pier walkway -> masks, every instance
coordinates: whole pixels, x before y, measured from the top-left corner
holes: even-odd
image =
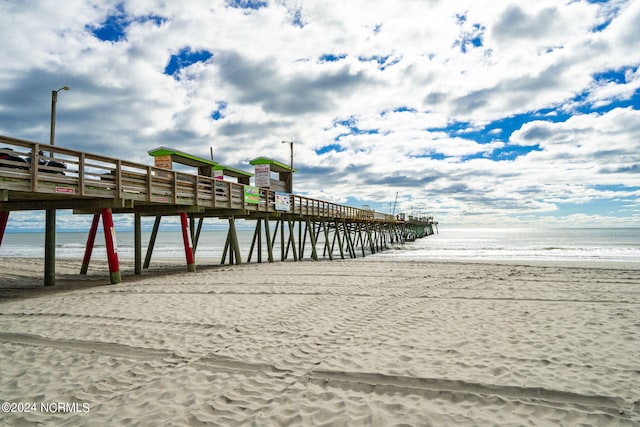
[[[321,256],[331,259],[335,256],[352,258],[384,249],[388,242],[403,242],[433,234],[436,223],[432,217],[406,218],[314,199],[294,194],[284,193],[209,176],[191,174],[4,136],[0,136],[0,245],[11,212],[25,210],[48,210],[71,209],[77,214],[94,214],[94,220],[89,234],[82,272],[86,272],[99,219],[102,217],[112,283],[119,283],[120,277],[112,214],[134,214],[136,242],[135,272],[140,275],[142,267],[148,267],[160,221],[163,216],[178,215],[181,219],[187,264],[190,271],[195,271],[195,250],[204,217],[229,219],[229,228],[222,261],[238,264],[242,261],[236,231],[235,218],[256,221],[254,236],[247,261],[251,263],[254,253],[258,262],[262,262],[262,237],[264,233],[268,261],[273,263],[276,234],[280,230],[280,261],[303,259],[306,247],[315,261]],[[156,220],[143,266],[140,236],[140,216],[155,216]],[[53,277],[45,277],[45,286],[55,283],[55,246],[45,251],[45,267],[54,272]],[[56,228],[47,223],[47,232],[54,232]],[[276,228],[271,236],[273,221]],[[53,243],[48,237],[46,245]]]

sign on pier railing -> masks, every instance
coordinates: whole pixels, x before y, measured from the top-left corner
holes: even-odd
[[[259,204],[260,202],[260,190],[258,187],[250,186],[244,186],[244,199],[245,203],[250,204]]]
[[[288,212],[290,209],[290,196],[288,193],[276,192],[275,195],[275,209],[278,211],[283,211]]]

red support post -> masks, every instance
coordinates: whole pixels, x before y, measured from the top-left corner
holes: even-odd
[[[0,246],[1,246],[9,216],[10,212],[6,211],[0,211]]]
[[[94,214],[93,221],[89,233],[87,240],[83,262],[81,269],[80,274],[85,275],[87,274],[90,261],[92,253],[94,246],[97,230],[99,224],[100,214]]]
[[[101,211],[103,222],[104,233],[110,274],[111,284],[116,284],[121,282],[121,276],[117,251],[116,235],[112,215],[112,210],[108,208],[103,208]]]
[[[195,272],[196,270],[195,261],[193,253],[193,247],[191,237],[191,233],[189,227],[189,223],[187,215],[185,212],[180,213],[180,214],[183,239],[188,270],[190,272]]]

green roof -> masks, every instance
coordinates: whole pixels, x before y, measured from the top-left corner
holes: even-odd
[[[149,151],[148,154],[152,156],[171,156],[173,161],[190,166],[198,167],[201,166],[212,166],[214,170],[224,170],[228,176],[243,177],[250,177],[255,174],[236,169],[228,166],[222,165],[217,162],[197,156],[174,149],[165,147],[160,147]]]
[[[234,176],[239,177],[243,176],[250,177],[254,175],[255,174],[236,169],[228,166],[222,165],[217,165],[212,168],[215,170],[223,170],[229,176]]]
[[[148,151],[148,154],[152,156],[165,156],[169,155],[172,156],[172,160],[186,165],[198,167],[199,166],[206,166],[204,165],[215,166],[219,163],[210,160],[187,153],[175,149],[164,147],[160,147],[155,149]]]
[[[248,162],[252,165],[262,165],[267,164],[271,166],[271,170],[275,172],[288,172],[292,171],[291,167],[280,162],[276,160],[264,157],[259,157]],[[294,167],[293,172],[296,172],[296,169]]]

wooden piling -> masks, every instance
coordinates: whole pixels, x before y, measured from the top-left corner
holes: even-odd
[[[204,218],[200,216],[198,223],[196,231],[193,240],[193,252],[194,256],[195,256],[201,232],[203,226],[203,222]]]
[[[134,275],[142,275],[142,243],[141,220],[141,216],[139,213],[135,213],[134,216]]]
[[[235,218],[232,216],[228,218],[229,226],[221,263],[223,265],[226,261],[227,253],[229,256],[229,263],[238,265],[242,264],[241,254],[238,239],[237,233],[235,225]]]
[[[183,241],[185,252],[185,256],[187,264],[187,268],[189,272],[195,272],[196,270],[195,259],[193,254],[193,250],[192,237],[190,229],[188,215],[183,211],[180,215],[182,233]]]
[[[0,246],[1,246],[4,235],[6,228],[6,227],[10,213],[9,211],[0,211]]]
[[[284,261],[286,259],[285,244],[284,223],[284,221],[285,220],[281,219],[277,222],[280,223],[280,244],[281,252],[280,261]],[[276,230],[278,226],[278,224],[277,223],[276,226]]]
[[[100,214],[94,214],[91,227],[88,234],[82,266],[79,274],[85,275],[87,274],[94,245],[100,218]]]
[[[150,237],[149,243],[148,245],[144,263],[143,266],[144,269],[148,269],[150,264],[151,259],[155,244],[156,239],[161,221],[162,216],[156,216]]]
[[[55,270],[56,236],[56,209],[47,209],[45,213],[45,245],[44,286],[51,286],[55,285]]]
[[[287,245],[287,251],[288,253],[289,244],[291,245],[294,261],[298,261],[298,254],[297,254],[295,241],[294,224],[295,223],[290,220],[288,220],[289,236],[289,241]]]
[[[268,216],[264,218],[265,228],[265,239],[267,244],[268,254],[268,262],[274,262],[273,251],[273,242],[271,239],[270,232],[270,228]]]
[[[313,260],[318,261],[318,257],[316,245],[317,241],[316,236],[313,225],[310,219],[307,219],[306,222],[305,230],[307,230],[309,234],[309,239],[310,239],[312,255],[311,255]]]
[[[115,229],[112,216],[112,210],[108,208],[103,208],[101,211],[103,222],[105,240],[110,276],[111,284],[116,284],[121,282],[121,277],[117,249],[117,243]]]
[[[262,250],[261,239],[261,227],[262,223],[259,218],[256,222],[256,226],[254,232],[247,259],[247,262],[251,262],[252,257],[254,249],[257,242],[257,262],[260,263],[262,258],[261,255]]]
[[[333,260],[332,248],[330,244],[329,243],[330,239],[329,238],[329,232],[326,221],[322,220],[324,221],[321,221],[321,225],[323,230],[324,236],[325,246],[324,244],[323,256],[328,253],[329,260]]]

